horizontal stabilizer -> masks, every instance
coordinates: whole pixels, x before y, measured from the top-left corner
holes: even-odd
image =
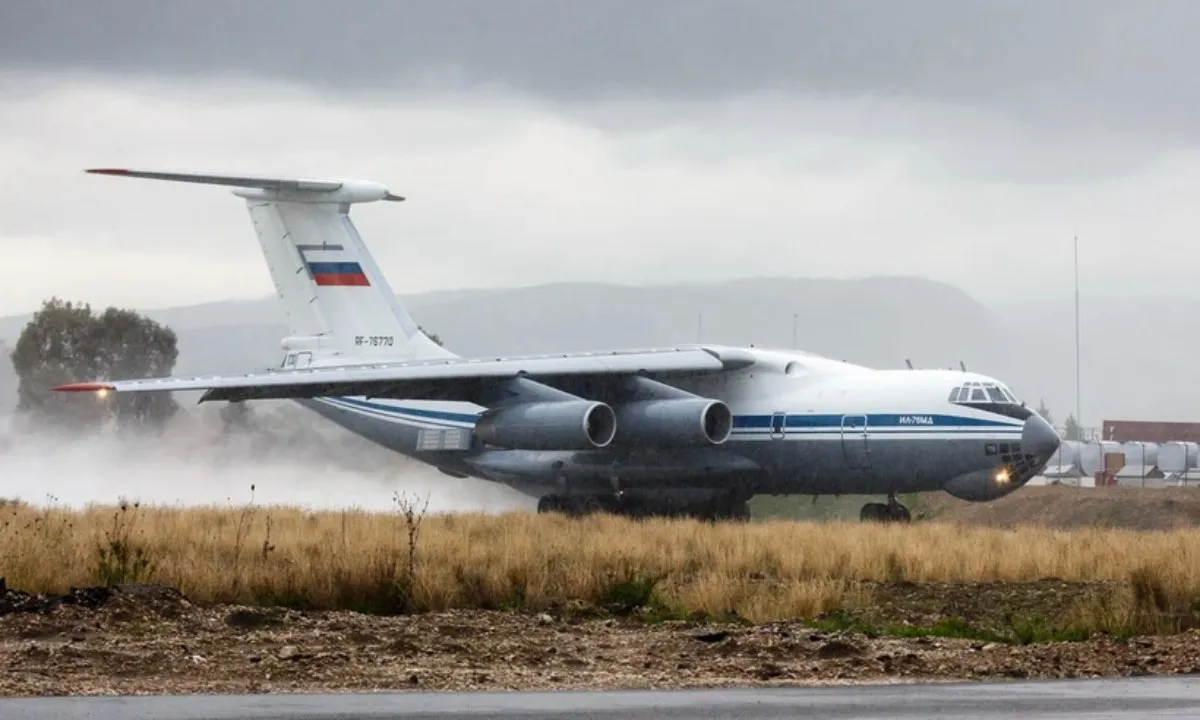
[[[223,175],[194,173],[178,173],[111,168],[94,168],[84,171],[91,174],[138,178],[262,190],[286,194],[312,194],[323,193],[343,195],[348,197],[331,197],[330,202],[360,202],[376,200],[403,201],[404,197],[393,194],[377,182],[346,179],[297,178],[262,176]],[[364,194],[369,197],[357,198]]]

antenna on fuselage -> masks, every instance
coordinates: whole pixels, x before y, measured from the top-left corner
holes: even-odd
[[[960,367],[962,371],[962,372],[966,372],[966,369],[965,364],[961,359],[960,361]]]
[[[910,359],[906,358],[905,361],[907,366],[910,370],[914,369],[912,363]]]

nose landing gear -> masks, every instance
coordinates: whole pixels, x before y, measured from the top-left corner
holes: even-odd
[[[894,493],[890,493],[887,503],[869,503],[864,505],[860,513],[860,520],[864,522],[895,523],[911,523],[911,514],[908,508],[896,500]]]

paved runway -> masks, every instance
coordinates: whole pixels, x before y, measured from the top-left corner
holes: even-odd
[[[7,720],[111,719],[200,720],[360,720],[400,717],[421,718],[468,717],[478,720],[505,718],[729,718],[758,720],[804,716],[841,719],[874,718],[1107,718],[1200,718],[1200,677],[978,684],[850,686],[803,689],[511,693],[404,693],[339,695],[287,695],[10,699],[0,700],[0,718]]]

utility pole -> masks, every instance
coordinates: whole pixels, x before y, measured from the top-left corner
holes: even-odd
[[[1075,370],[1076,392],[1076,407],[1075,418],[1076,424],[1080,429],[1080,440],[1082,440],[1082,433],[1083,421],[1081,411],[1081,397],[1080,360],[1081,356],[1080,345],[1080,306],[1079,283],[1078,250],[1078,238],[1077,233],[1074,238],[1074,275],[1075,335]]]

